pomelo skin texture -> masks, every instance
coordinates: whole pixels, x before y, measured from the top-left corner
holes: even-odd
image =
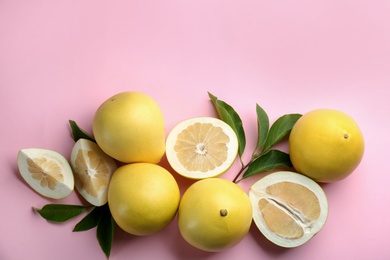
[[[252,208],[250,200],[248,196],[237,184],[222,178],[209,178],[200,180],[191,185],[183,195],[180,204],[178,214],[178,222],[180,233],[187,242],[194,247],[204,251],[217,252],[226,250],[238,244],[245,236],[248,232],[252,221]]]
[[[364,150],[364,141],[362,133],[359,127],[353,118],[343,112],[332,109],[316,109],[305,114],[297,121],[291,131],[289,139],[289,148],[291,161],[296,171],[309,177],[316,181],[328,183],[338,181],[343,179],[350,175],[358,166],[363,156]]]
[[[154,163],[158,163],[161,159],[165,152],[165,125],[163,115],[161,110],[157,103],[149,96],[143,93],[137,92],[123,92],[113,96],[100,105],[95,114],[92,127],[94,136],[101,149],[107,154],[117,160],[126,163],[143,162]]]
[[[180,200],[180,191],[177,183],[173,176],[164,168],[156,164],[144,163],[134,163],[119,167],[113,174],[109,185],[108,194],[108,204],[113,218],[120,228],[129,233],[134,235],[143,236],[150,235],[163,229],[170,224],[176,215]]]

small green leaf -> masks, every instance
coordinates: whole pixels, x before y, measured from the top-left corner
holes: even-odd
[[[272,125],[270,129],[267,137],[264,144],[263,149],[261,154],[264,154],[268,152],[271,148],[273,146],[283,139],[284,138],[288,136],[292,128],[296,122],[301,116],[301,114],[287,114],[277,119]]]
[[[288,167],[292,167],[292,165],[290,159],[289,154],[283,152],[278,150],[270,150],[269,152],[261,156],[255,160],[250,163],[248,167],[243,176],[243,180],[244,179],[253,175],[264,172],[273,170],[277,168]]]
[[[258,141],[256,146],[256,150],[263,146],[265,141],[268,134],[269,128],[269,120],[268,116],[264,110],[257,104],[256,105],[257,122],[258,126]]]
[[[102,207],[95,207],[78,223],[76,225],[73,230],[73,232],[85,231],[93,228],[97,226],[102,214],[104,210],[104,206],[100,206]]]
[[[97,227],[97,238],[100,246],[102,250],[105,254],[107,258],[109,258],[112,246],[114,235],[114,233],[115,223],[111,215],[109,208],[107,204],[105,204],[102,209],[104,209],[99,220]]]
[[[62,204],[47,204],[41,209],[34,208],[43,218],[49,221],[58,222],[64,222],[70,219],[79,215],[87,209],[87,207],[83,206],[76,205]]]
[[[242,121],[238,114],[237,113],[231,106],[210,93],[208,93],[209,96],[213,104],[215,109],[221,120],[228,124],[235,132],[237,136],[239,145],[239,150],[238,152],[240,156],[242,156],[245,149],[246,143],[245,133],[243,128]]]
[[[76,142],[80,139],[86,139],[91,141],[96,142],[94,138],[84,130],[79,127],[75,121],[71,120],[69,120],[69,123],[71,128],[72,136],[75,142]]]

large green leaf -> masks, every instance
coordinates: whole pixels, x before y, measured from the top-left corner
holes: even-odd
[[[102,206],[100,207],[94,207],[81,221],[77,223],[73,230],[74,232],[85,231],[93,228],[97,226],[103,212],[105,208]]]
[[[41,209],[34,208],[43,218],[49,221],[58,222],[64,222],[70,219],[79,215],[87,209],[87,207],[85,206],[76,205],[62,204],[47,204]]]
[[[273,146],[283,139],[288,136],[291,131],[292,128],[296,122],[302,115],[300,114],[287,114],[283,116],[282,116],[275,121],[272,125],[269,131],[268,135],[266,139],[263,147],[262,154],[264,154],[268,152],[272,147]]]
[[[256,147],[256,150],[262,147],[264,144],[268,134],[269,128],[269,120],[268,116],[261,106],[260,107],[257,103],[256,106],[257,121],[258,127],[258,139]]]
[[[226,123],[233,129],[237,136],[239,144],[239,150],[238,152],[240,156],[242,156],[245,149],[246,143],[245,133],[243,128],[242,121],[238,114],[237,113],[230,105],[223,101],[218,99],[218,98],[210,93],[208,93],[209,96],[213,104],[215,109],[221,120],[222,120]]]
[[[243,179],[259,173],[260,173],[273,170],[277,168],[289,167],[293,167],[292,166],[290,159],[289,154],[283,152],[278,150],[270,150],[269,152],[259,157],[250,163],[248,167],[243,176]]]
[[[109,208],[107,204],[105,204],[102,213],[97,226],[97,238],[100,246],[102,250],[105,254],[107,258],[109,258],[111,250],[114,237],[114,235],[115,223],[110,212]]]

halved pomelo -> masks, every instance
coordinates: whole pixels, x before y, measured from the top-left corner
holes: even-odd
[[[74,173],[76,190],[91,204],[97,206],[103,206],[107,201],[107,196],[108,186],[113,172],[116,170],[117,166],[113,158],[104,153],[96,143],[86,139],[79,139],[75,144],[72,150],[71,157],[71,164]]]
[[[17,159],[19,171],[24,180],[30,185],[30,187],[43,196],[55,199],[61,199],[70,195],[74,188],[74,179],[71,167],[65,157],[57,152],[52,150],[36,148],[27,148],[19,151]]]
[[[225,172],[230,168],[237,156],[238,150],[238,140],[236,134],[230,126],[221,120],[213,117],[197,117],[183,121],[175,126],[168,135],[166,143],[166,153],[167,159],[172,168],[179,174],[185,177],[195,179],[201,179],[218,176]]]
[[[258,228],[266,238],[277,245],[288,248],[300,246],[308,241],[324,227],[328,214],[328,204],[326,196],[322,188],[316,182],[309,178],[298,173],[285,171],[281,171],[267,175],[255,183],[250,189],[249,194],[253,210],[253,219]]]

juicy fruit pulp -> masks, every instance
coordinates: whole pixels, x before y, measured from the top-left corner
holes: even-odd
[[[167,137],[166,148],[167,159],[174,170],[183,176],[195,179],[200,179],[217,176],[223,173],[229,169],[237,156],[238,148],[238,140],[232,128],[224,122],[216,118],[208,117],[198,117],[185,120],[174,127]]]
[[[290,156],[292,164],[297,171],[319,182],[332,182],[340,180],[346,177],[354,171],[359,164],[363,156],[364,150],[364,142],[363,137],[358,125],[351,117],[344,113],[336,110],[326,109],[318,109],[307,113],[300,118],[294,126],[290,134],[289,141]]]
[[[18,154],[18,163],[19,171],[24,180],[30,185],[30,187],[40,194],[46,197],[56,199],[62,199],[70,195],[74,188],[74,179],[72,170],[67,160],[60,154],[52,150],[33,148],[21,149]]]
[[[275,172],[257,181],[251,188],[249,194],[253,209],[253,218],[257,226],[267,239],[280,246],[285,247],[294,247],[299,246],[305,243],[321,230],[325,223],[327,218],[328,210],[327,198],[321,187],[315,182],[309,178],[297,173],[287,172]]]
[[[97,143],[105,153],[117,160],[126,163],[141,162],[158,163],[165,152],[165,125],[163,115],[161,110],[157,103],[149,96],[143,93],[135,92],[122,92],[106,100],[96,111],[93,121],[93,133]]]
[[[250,201],[248,195],[237,185],[227,180],[219,178],[208,178],[196,182],[189,187],[184,194],[180,203],[178,214],[178,223],[180,232],[184,239],[191,245],[199,249],[206,251],[216,252],[225,250],[234,246],[240,242],[248,232],[252,221],[252,210]]]
[[[180,199],[180,191],[175,179],[167,170],[158,165],[147,163],[135,163],[125,165],[118,168],[114,173],[109,184],[108,197],[108,203],[112,216],[119,227],[130,234],[142,236],[152,234],[161,230],[167,226],[173,219],[176,214]]]
[[[96,143],[85,139],[79,139],[75,144],[72,150],[71,157],[71,165],[73,169],[75,180],[75,185],[78,192],[91,204],[97,206],[103,206],[107,201],[107,195],[108,185],[111,178],[112,174],[117,167],[114,160],[103,152]]]

